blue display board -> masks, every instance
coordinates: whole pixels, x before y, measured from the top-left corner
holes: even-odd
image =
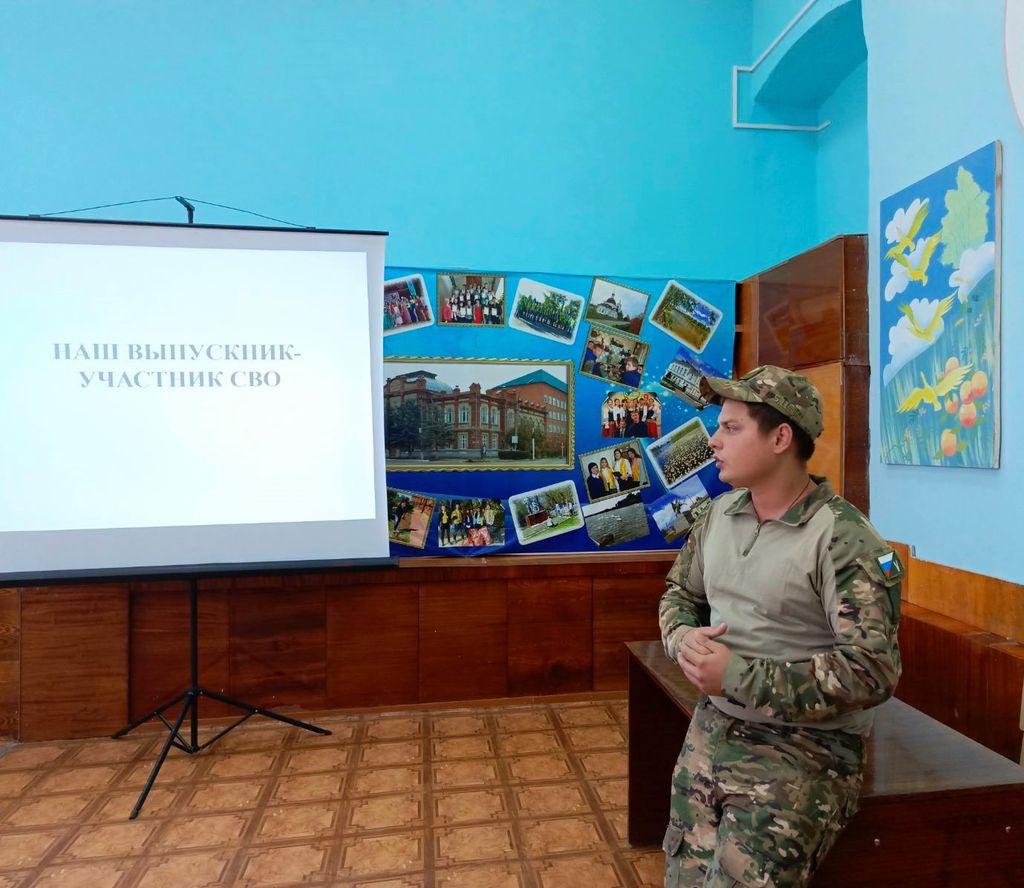
[[[700,373],[731,376],[735,322],[735,282],[390,267],[385,271],[385,413],[392,554],[399,557],[661,549],[678,547],[691,523],[723,488],[705,442],[718,421],[715,407],[701,412],[695,382]]]

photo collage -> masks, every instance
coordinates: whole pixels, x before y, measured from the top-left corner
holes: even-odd
[[[678,547],[711,499],[727,487],[717,477],[698,384],[701,375],[731,376],[734,283],[704,280],[693,287],[676,280],[388,268],[384,287],[385,379],[383,387],[389,533],[394,555],[477,555],[519,551],[574,552],[612,548],[657,549]]]

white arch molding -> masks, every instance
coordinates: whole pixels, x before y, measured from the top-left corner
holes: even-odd
[[[1024,127],[1024,0],[1006,0],[1004,36],[1004,52],[1009,89],[1020,123]]]

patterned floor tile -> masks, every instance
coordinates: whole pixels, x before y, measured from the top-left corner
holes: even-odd
[[[432,753],[435,761],[490,757],[494,755],[495,751],[490,737],[482,735],[472,735],[464,737],[445,737],[435,738],[432,742]]]
[[[329,773],[289,775],[278,778],[271,797],[271,804],[302,802],[341,798],[344,789],[345,775],[339,771]]]
[[[81,827],[68,846],[64,848],[58,856],[58,860],[84,860],[92,858],[139,856],[159,825],[154,822],[133,821],[128,823],[95,825],[89,824]]]
[[[501,754],[506,756],[539,753],[556,753],[562,751],[562,745],[557,735],[552,732],[525,732],[499,736],[498,744]]]
[[[249,812],[204,816],[200,817],[188,815],[170,820],[155,840],[152,851],[159,853],[168,853],[177,850],[187,850],[205,848],[221,848],[236,845],[250,820]]]
[[[527,710],[499,712],[495,717],[496,726],[499,732],[544,731],[554,729],[554,723],[548,711]]]
[[[335,831],[339,815],[339,806],[333,802],[316,802],[267,809],[257,829],[255,842],[305,838],[314,839],[328,836]]]
[[[512,780],[527,782],[565,780],[573,776],[572,768],[566,756],[559,754],[516,756],[506,759]]]
[[[556,713],[559,722],[566,727],[577,727],[614,724],[614,719],[605,705],[590,705],[584,704],[582,705],[568,706],[558,709]]]
[[[325,880],[330,876],[325,870],[329,847],[324,843],[312,843],[254,849],[246,852],[239,877],[233,888],[275,888],[279,886],[305,882]]]
[[[488,785],[496,783],[498,779],[497,763],[496,759],[479,759],[436,763],[433,768],[433,780],[435,785],[440,788],[447,789],[462,787]]]
[[[99,808],[89,818],[93,822],[127,820],[140,795],[139,790],[124,790],[110,793]],[[143,820],[164,817],[172,808],[185,791],[182,787],[157,787],[152,789],[145,800],[138,817]]]
[[[424,834],[420,831],[383,836],[365,835],[343,839],[338,877],[343,878],[382,878],[386,875],[404,872],[417,872],[422,870],[424,854]]]
[[[616,870],[611,855],[590,855],[582,857],[565,857],[538,862],[535,866],[542,888],[624,888],[629,884],[622,879]]]
[[[406,792],[419,789],[422,784],[423,769],[418,766],[360,769],[355,772],[352,778],[349,795],[356,796],[385,793]]]
[[[408,739],[421,736],[423,732],[423,718],[386,717],[372,720],[367,724],[365,734],[367,741]]]
[[[573,748],[581,750],[588,749],[599,749],[604,748],[625,749],[627,741],[621,727],[599,725],[597,726],[575,727],[566,729],[566,734]]]
[[[389,829],[423,825],[423,797],[418,794],[368,796],[351,800],[347,807],[346,828],[352,832]]]
[[[437,737],[449,737],[489,733],[485,717],[481,715],[465,715],[434,716],[431,720],[431,727],[433,735]]]
[[[528,818],[546,817],[569,814],[580,814],[590,810],[579,784],[569,783],[562,784],[525,786],[514,790],[521,817]]]
[[[423,745],[421,740],[377,742],[366,744],[361,748],[360,767],[375,767],[419,763],[423,757]]]
[[[440,888],[493,888],[522,888],[526,884],[521,864],[517,862],[509,862],[455,867],[436,870],[436,885]]]
[[[499,824],[442,828],[434,831],[435,858],[437,866],[451,866],[465,863],[514,858],[516,854],[511,824],[507,823]]]
[[[52,830],[6,835],[0,835],[0,871],[18,870],[34,866],[60,841],[66,837],[66,831]]]
[[[230,849],[196,853],[170,854],[152,857],[145,861],[146,868],[136,888],[166,888],[173,886],[184,888],[220,888],[221,879],[235,852]]]
[[[572,852],[598,852],[606,847],[594,817],[572,817],[565,818],[530,821],[523,821],[521,825],[525,849],[528,855],[536,857]]]
[[[185,804],[185,808],[192,812],[217,812],[250,809],[254,806],[263,788],[261,783],[254,781],[236,781],[234,782],[218,782],[201,785],[192,791]]]
[[[433,819],[435,824],[446,825],[484,821],[507,820],[511,815],[503,792],[499,788],[455,792],[435,792],[433,799],[434,808]]]
[[[38,888],[114,888],[120,879],[136,865],[136,861],[132,859],[121,859],[79,863],[68,863],[46,867],[34,884]]]

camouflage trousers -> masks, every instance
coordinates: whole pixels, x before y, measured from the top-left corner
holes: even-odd
[[[729,718],[703,697],[695,712],[673,775],[670,821],[663,848],[666,854],[665,888],[731,888],[736,885],[763,888],[789,888],[805,886],[857,808],[863,773],[863,737],[847,732],[760,724]]]

